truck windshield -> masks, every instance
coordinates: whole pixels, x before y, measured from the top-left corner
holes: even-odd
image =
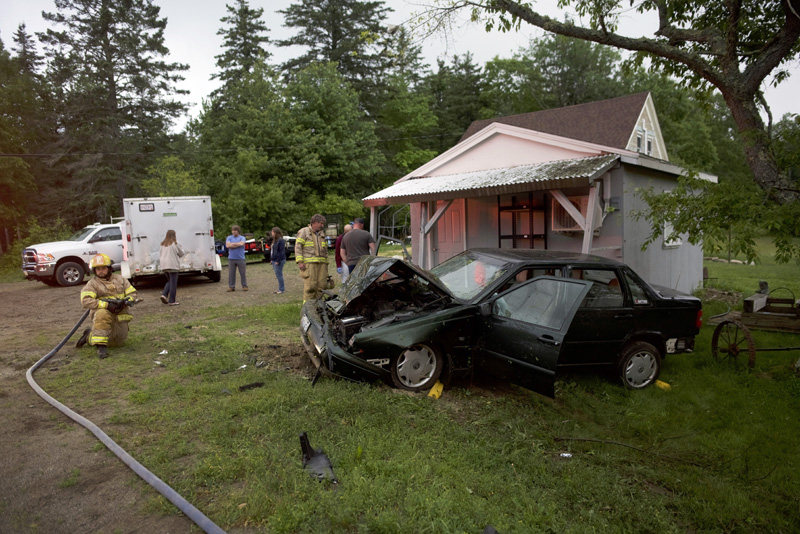
[[[82,241],[91,233],[97,229],[93,227],[87,227],[78,231],[65,240],[72,241]]]

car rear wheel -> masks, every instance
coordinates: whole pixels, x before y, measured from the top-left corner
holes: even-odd
[[[57,267],[56,272],[56,278],[59,284],[63,286],[73,286],[80,285],[83,281],[85,274],[84,270],[78,263],[72,262],[65,262]]]
[[[659,352],[652,344],[642,341],[631,343],[624,348],[618,361],[617,368],[621,379],[626,387],[633,389],[641,389],[646,387],[655,382],[660,373],[661,357]]]
[[[425,344],[416,344],[405,349],[391,361],[391,375],[394,386],[400,389],[412,391],[419,391],[431,388],[442,374],[443,360],[438,351]]]

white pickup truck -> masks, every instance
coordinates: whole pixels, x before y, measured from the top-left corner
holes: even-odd
[[[93,256],[99,253],[104,253],[110,257],[117,271],[123,257],[122,223],[106,224],[97,223],[83,228],[65,240],[56,242],[37,244],[24,249],[22,253],[22,272],[28,280],[37,280],[52,286],[73,286],[82,284],[85,275],[89,270],[88,264]]]

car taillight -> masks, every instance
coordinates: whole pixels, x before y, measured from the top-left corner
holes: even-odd
[[[696,326],[698,329],[701,328],[702,324],[702,317],[703,313],[702,309],[700,310],[698,310],[696,320]]]

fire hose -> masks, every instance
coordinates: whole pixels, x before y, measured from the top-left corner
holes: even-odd
[[[204,531],[208,534],[226,534],[223,530],[174,490],[136,460],[93,423],[75,412],[55,399],[43,390],[36,382],[33,377],[33,373],[61,349],[78,329],[90,313],[88,309],[63,340],[29,369],[26,374],[27,381],[37,394],[54,407],[76,422],[90,431],[110,450],[132,470],[140,477],[174,505]],[[134,303],[129,300],[126,304],[132,305]]]

